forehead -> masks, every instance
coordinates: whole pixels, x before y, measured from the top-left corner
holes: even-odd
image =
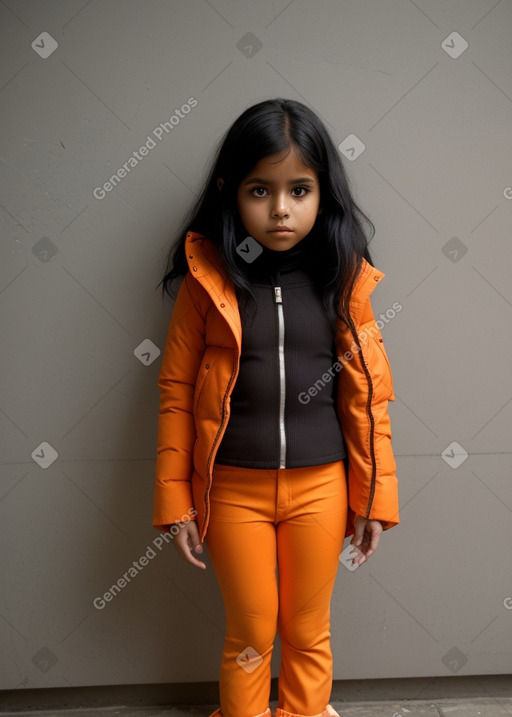
[[[279,177],[284,175],[305,176],[316,178],[316,174],[314,170],[303,164],[294,147],[289,148],[291,149],[285,151],[264,157],[254,166],[247,176],[260,175],[267,177]]]

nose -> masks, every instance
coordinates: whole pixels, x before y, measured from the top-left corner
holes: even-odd
[[[272,209],[272,216],[277,217],[284,217],[289,216],[288,196],[286,192],[276,194]]]

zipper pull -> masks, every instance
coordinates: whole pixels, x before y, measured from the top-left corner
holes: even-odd
[[[274,286],[274,291],[275,303],[282,303],[282,296],[281,287],[277,286],[275,288]]]

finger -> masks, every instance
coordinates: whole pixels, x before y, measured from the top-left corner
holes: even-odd
[[[196,521],[191,521],[188,526],[188,530],[189,542],[191,549],[195,549],[195,552],[202,553],[203,549],[202,544],[199,537],[199,533]]]
[[[178,551],[181,557],[187,562],[197,567],[204,569],[206,569],[206,564],[203,562],[198,560],[192,553],[188,545],[181,551]]]
[[[194,557],[190,551],[188,555],[187,561],[193,565],[200,568],[205,569],[206,569],[206,564],[203,562]]]
[[[379,543],[381,531],[378,532],[375,532],[371,534],[370,542],[368,547],[365,551],[366,560],[376,551]]]
[[[362,551],[360,546],[354,546],[354,550],[353,553],[355,553],[353,558],[352,559],[352,564],[355,565],[359,566],[363,561],[364,563],[365,557],[364,552]]]
[[[195,543],[197,545],[199,542],[197,534],[195,541],[191,539],[186,526],[184,526],[176,536],[174,539],[176,548],[181,558],[187,562],[197,567],[204,569],[206,569],[206,564],[199,560],[192,554],[191,545]]]
[[[196,566],[201,568],[206,569],[206,564],[195,557],[192,553],[192,551],[199,553],[203,553],[203,548],[199,538],[197,527],[195,521],[191,525],[189,529],[187,546],[188,550],[188,558],[191,563]]]

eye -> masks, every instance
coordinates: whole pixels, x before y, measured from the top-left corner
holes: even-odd
[[[259,190],[267,191],[265,187],[261,186],[257,186],[259,187],[255,187],[251,190],[251,194],[258,191]],[[261,197],[265,195],[262,194],[256,194],[255,196]]]
[[[305,197],[307,193],[309,193],[309,189],[305,187],[298,186],[293,188],[292,192],[296,192],[298,190],[301,194],[294,194],[295,198],[301,198]],[[268,191],[265,187],[261,186],[257,186],[252,189],[251,193],[258,197],[262,197],[266,195],[264,193]]]

